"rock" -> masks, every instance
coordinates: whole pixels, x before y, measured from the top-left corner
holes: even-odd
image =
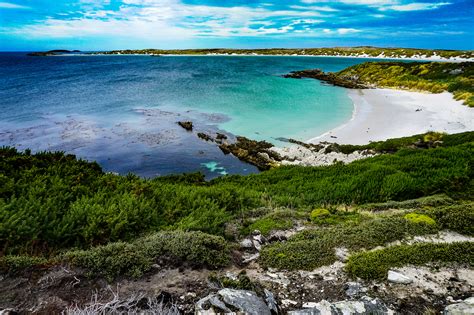
[[[200,132],[196,135],[200,138],[206,141],[213,141],[213,139],[208,135],[204,133]]]
[[[349,252],[346,248],[340,247],[336,248],[335,249],[335,254],[338,259],[343,262],[345,262],[347,261],[349,256]]]
[[[243,248],[248,249],[252,249],[254,248],[253,241],[251,239],[245,238],[247,239],[243,239],[240,243],[240,246]]]
[[[360,283],[354,282],[349,282],[345,284],[345,292],[348,297],[354,297],[361,294],[361,293],[365,293],[367,291]]]
[[[252,291],[231,289],[225,288],[198,301],[195,306],[195,313],[200,315],[220,313],[231,313],[235,314],[235,310],[251,315],[271,315],[271,311],[265,302]]]
[[[352,77],[346,77],[330,72],[326,73],[319,69],[312,69],[310,70],[294,71],[282,77],[287,78],[310,78],[315,79],[326,82],[333,85],[353,89],[365,89],[370,88],[365,84],[359,82],[358,78]]]
[[[388,273],[388,281],[395,283],[406,284],[412,283],[413,281],[412,279],[398,272],[391,270],[389,270]]]
[[[444,310],[444,314],[447,315],[459,315],[470,314],[474,314],[474,297],[470,297],[462,302],[454,304],[448,305]]]
[[[243,258],[242,262],[243,264],[247,264],[258,259],[260,255],[259,253],[254,253],[256,254],[248,255],[243,255],[242,260]]]
[[[271,232],[267,239],[267,242],[271,243],[273,242],[282,241],[286,241],[287,239],[287,235],[285,231],[274,231],[272,232]]]
[[[387,307],[381,300],[363,296],[360,300],[352,301],[343,301],[332,303],[325,300],[316,303],[312,302],[305,303],[302,305],[312,306],[305,309],[290,311],[286,314],[291,315],[324,315],[329,314],[333,315],[346,314],[394,314],[394,312]]]
[[[178,124],[179,125],[184,128],[184,129],[188,131],[192,131],[193,129],[193,123],[190,121],[179,121]]]
[[[270,310],[272,314],[279,314],[278,304],[277,303],[273,294],[273,293],[266,289],[264,289],[265,299],[265,301]]]

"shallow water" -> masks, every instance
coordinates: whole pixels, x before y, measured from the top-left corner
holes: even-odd
[[[366,60],[353,58],[296,57],[182,56],[151,57],[147,56],[76,56],[28,57],[23,53],[1,53],[0,61],[0,145],[16,146],[20,149],[30,148],[34,151],[43,150],[63,150],[89,160],[96,160],[108,171],[123,173],[132,172],[145,177],[186,172],[201,171],[209,178],[226,174],[244,174],[257,172],[256,168],[223,153],[213,144],[198,139],[194,133],[187,132],[175,123],[180,120],[193,120],[196,131],[213,132],[220,131],[230,135],[241,135],[278,144],[276,138],[283,137],[307,140],[350,120],[352,105],[344,89],[323,84],[315,80],[284,79],[280,76],[294,70],[320,68],[326,71],[336,71]]]

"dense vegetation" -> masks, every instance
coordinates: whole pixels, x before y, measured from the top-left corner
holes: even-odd
[[[433,93],[440,93],[444,91],[448,91],[454,94],[455,99],[464,101],[468,106],[474,107],[474,62],[452,63],[444,63],[434,62],[428,63],[380,62],[369,62],[353,66],[336,73],[339,77],[352,79],[365,84],[371,84],[381,87],[398,88],[432,92]]]
[[[118,50],[103,52],[105,54],[138,54],[161,55],[196,55],[219,54],[231,54],[246,55],[250,54],[265,55],[311,55],[344,56],[354,56],[365,55],[371,57],[377,57],[382,56],[396,58],[424,57],[463,58],[474,58],[474,51],[442,50],[432,50],[404,48],[382,48],[366,46],[360,47],[346,47],[324,48],[300,48],[290,49],[282,48],[260,49],[194,49],[172,50],[149,49],[133,50]]]
[[[410,236],[427,234],[447,229],[474,236],[474,207],[472,201],[474,185],[474,151],[473,132],[437,138],[437,147],[409,145],[416,139],[411,137],[371,145],[374,150],[393,152],[346,165],[338,164],[326,167],[278,167],[252,176],[226,176],[206,183],[201,173],[142,179],[131,174],[124,176],[104,173],[98,164],[76,159],[72,154],[42,152],[34,154],[27,150],[22,152],[6,147],[0,150],[0,270],[12,272],[36,265],[48,265],[60,262],[86,268],[92,274],[113,278],[119,275],[140,276],[161,260],[165,263],[174,262],[214,268],[223,266],[230,262],[231,241],[256,229],[266,235],[275,229],[289,229],[298,221],[313,226],[284,243],[272,243],[261,251],[261,263],[266,266],[288,269],[307,269],[333,262],[335,258],[334,247],[345,247],[351,252],[368,249]],[[387,209],[399,209],[397,213],[374,214]],[[420,137],[433,137],[429,134]]]

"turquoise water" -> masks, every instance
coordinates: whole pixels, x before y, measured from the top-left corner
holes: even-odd
[[[294,70],[320,68],[326,71],[336,71],[366,60],[346,58],[304,57],[172,56],[160,57],[138,56],[90,56],[26,57],[24,53],[1,53],[0,61],[0,145],[16,146],[20,149],[30,148],[34,151],[45,150],[62,150],[86,159],[98,161],[106,170],[122,173],[132,172],[149,177],[174,173],[201,171],[209,178],[226,174],[244,174],[258,172],[255,168],[224,154],[213,144],[198,139],[195,133],[201,131],[211,133],[219,131],[227,134],[231,139],[236,134],[280,144],[276,139],[281,137],[305,140],[314,137],[349,120],[352,112],[352,104],[344,89],[323,84],[315,80],[284,79],[282,75]],[[180,120],[193,120],[195,127],[194,133],[187,132],[175,123]]]

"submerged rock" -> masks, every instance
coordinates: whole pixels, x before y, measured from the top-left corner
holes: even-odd
[[[230,289],[227,288],[219,290],[216,294],[211,294],[197,302],[195,308],[195,313],[201,315],[221,313],[231,313],[235,314],[235,310],[250,315],[271,315],[270,307],[255,293],[251,291]],[[277,305],[273,305],[274,299],[267,294],[267,298],[270,300],[272,308]]]
[[[183,128],[188,131],[192,131],[193,129],[193,123],[190,121],[179,121],[178,124],[179,125]]]

